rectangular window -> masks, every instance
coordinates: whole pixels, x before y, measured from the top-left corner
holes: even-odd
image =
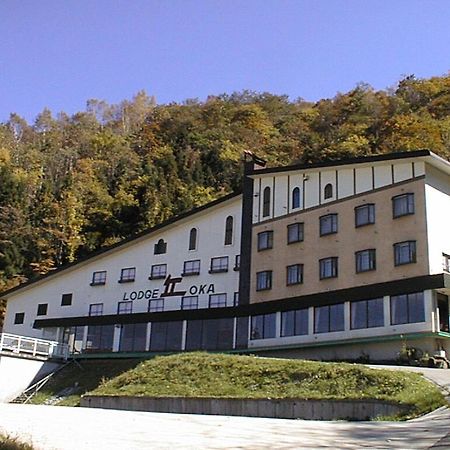
[[[214,273],[227,272],[228,270],[228,256],[224,256],[222,257],[217,257],[211,258],[211,264],[209,273]]]
[[[443,270],[447,272],[450,272],[450,255],[444,254],[443,252],[442,256]]]
[[[183,267],[183,276],[187,276],[198,275],[200,274],[200,260],[192,260],[188,261],[185,261]]]
[[[106,281],[107,271],[95,271],[94,273],[93,271],[91,286],[102,285],[106,284]]]
[[[266,250],[269,249],[273,248],[273,231],[266,231],[258,233],[257,237],[258,251]]]
[[[320,236],[323,236],[331,234],[337,233],[338,229],[338,215],[336,214],[329,214],[320,217]]]
[[[234,269],[235,271],[239,271],[240,269],[240,255],[236,255],[235,258],[235,264]]]
[[[343,331],[344,329],[344,303],[339,304],[319,307],[314,307],[314,333],[320,333]]]
[[[38,304],[37,313],[38,316],[47,315],[48,305],[49,304]]]
[[[405,194],[399,195],[392,198],[393,218],[396,218],[407,215],[414,214],[415,210],[414,199],[414,193],[407,193]]]
[[[403,241],[405,242],[395,243],[394,246],[394,260],[395,266],[397,266],[416,262],[416,241]]]
[[[234,306],[238,306],[239,304],[239,292],[234,292],[233,305]]]
[[[132,268],[125,268],[121,270],[121,276],[119,282],[120,283],[133,282],[135,281],[135,277],[136,271],[135,267],[130,267]]]
[[[72,293],[68,293],[66,294],[62,294],[61,305],[62,306],[71,306],[72,304]]]
[[[391,324],[393,325],[410,323],[425,322],[425,313],[423,292],[419,292],[417,293],[391,296],[390,300],[391,310]]]
[[[375,223],[375,204],[364,204],[366,205],[359,206],[355,208],[355,227],[359,227]]]
[[[16,313],[14,319],[14,324],[23,324],[24,322],[25,313],[23,312],[19,312],[21,313]]]
[[[376,269],[376,253],[375,249],[368,249],[356,252],[355,254],[356,273],[371,271]]]
[[[250,338],[251,340],[260,339],[274,338],[276,334],[276,330],[275,326],[276,320],[276,313],[271,313],[269,314],[257,315],[251,317],[251,333]]]
[[[303,264],[296,264],[288,266],[287,267],[287,285],[294,285],[303,283]]]
[[[330,258],[326,258],[319,260],[320,274],[320,279],[323,279],[334,278],[338,276],[338,258],[336,257],[328,257]]]
[[[182,297],[181,308],[183,310],[199,309],[198,308],[198,296],[184,296],[186,297]]]
[[[120,301],[122,302],[118,302],[118,309],[117,313],[120,314],[131,314],[132,312],[132,306],[133,302],[131,301]]]
[[[306,335],[308,334],[308,327],[309,319],[308,308],[299,310],[285,311],[281,313],[281,336],[283,337],[287,336]]]
[[[164,299],[150,299],[149,302],[148,308],[148,312],[160,312],[164,311]]]
[[[154,322],[151,324],[150,345],[150,351],[156,352],[163,351],[180,351],[182,346],[183,326],[183,321],[174,321],[172,322]]]
[[[167,273],[167,264],[157,264],[151,266],[151,270],[150,279],[152,280],[163,279],[166,277]]]
[[[384,326],[384,315],[383,298],[351,302],[351,329],[359,329],[376,327],[380,327]]]
[[[219,294],[210,294],[209,299],[209,308],[215,308],[226,307],[227,299],[227,294],[225,293],[221,293]]]
[[[99,316],[103,314],[103,303],[97,303],[95,304],[90,304],[89,307],[89,316]]]
[[[290,244],[303,241],[304,239],[304,223],[295,223],[287,226],[287,243]]]
[[[257,272],[256,277],[257,275],[256,284],[256,289],[257,291],[270,290],[272,287],[272,271],[260,271],[262,272]]]

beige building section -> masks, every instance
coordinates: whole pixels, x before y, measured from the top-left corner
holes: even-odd
[[[255,225],[253,230],[251,296],[250,303],[256,303],[367,285],[429,274],[425,203],[425,179],[421,177],[414,180],[400,183],[330,203]],[[394,243],[409,241],[416,241],[417,263],[394,266]],[[407,193],[414,193],[415,214],[405,216],[394,219],[392,209],[392,197]],[[356,274],[355,261],[355,252],[368,249],[376,249],[376,270]],[[375,224],[355,228],[355,208],[370,203],[375,204]],[[338,256],[338,277],[323,280],[319,279],[319,259]],[[338,214],[338,233],[320,237],[319,217],[328,214]],[[304,264],[304,277],[303,284],[286,286],[287,271],[286,267],[295,264]],[[287,245],[287,226],[297,222],[304,222],[304,241]],[[272,289],[265,291],[256,291],[256,272],[273,270]],[[261,251],[257,249],[257,233],[273,230],[273,248]]]

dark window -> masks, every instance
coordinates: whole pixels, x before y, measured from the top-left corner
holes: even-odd
[[[121,270],[121,276],[119,282],[119,283],[134,282],[135,280],[136,270],[133,266],[132,268],[125,268]]]
[[[231,245],[233,240],[233,217],[229,215],[226,219],[225,226],[225,234],[224,245]]]
[[[294,285],[303,283],[303,264],[293,264],[295,265],[291,265],[287,266],[287,285]]]
[[[240,255],[236,255],[235,258],[235,263],[234,270],[236,271],[240,270]]]
[[[200,260],[192,260],[190,261],[185,261],[183,267],[183,276],[199,275],[200,273]]]
[[[416,263],[416,241],[407,241],[394,244],[394,258],[395,266],[412,263]]]
[[[163,239],[159,239],[157,243],[155,244],[154,249],[154,254],[165,254],[167,251],[167,244]]]
[[[198,309],[198,296],[184,296],[186,297],[182,297],[181,305],[181,309],[184,310]]]
[[[258,251],[265,250],[273,248],[273,231],[266,231],[258,233],[257,238],[258,247]]]
[[[145,351],[147,342],[147,323],[138,323],[134,324],[125,324],[121,326],[120,340],[119,347],[119,351],[126,352],[124,351],[131,352]]]
[[[158,264],[156,265],[152,265],[151,268],[151,272],[150,279],[154,280],[159,279],[163,279],[166,277],[167,273],[167,264]]]
[[[263,193],[263,217],[266,217],[270,216],[271,195],[271,191],[270,187],[265,187]]]
[[[295,209],[300,207],[300,191],[299,187],[295,187],[292,192],[292,208]]]
[[[187,320],[186,341],[186,350],[222,350],[231,349],[233,345],[233,338],[234,320],[231,318],[223,318],[221,319],[193,320]]]
[[[333,188],[332,184],[329,183],[325,186],[324,191],[324,199],[329,199],[333,197]]]
[[[249,317],[236,317],[236,343],[235,348],[239,349],[248,347],[249,324]]]
[[[72,305],[72,298],[73,294],[71,293],[67,293],[69,294],[62,294],[61,305],[62,306],[68,306]]]
[[[227,272],[228,270],[228,256],[224,256],[222,257],[217,257],[211,258],[211,260],[210,273],[214,273]]]
[[[251,332],[250,339],[254,340],[257,339],[261,339],[274,338],[276,334],[275,327],[276,320],[276,316],[275,312],[270,314],[257,315],[251,317]]]
[[[338,218],[337,214],[327,214],[329,215],[321,216],[320,219],[320,236],[322,236],[337,233],[338,229]]]
[[[424,322],[425,318],[424,299],[423,292],[419,292],[419,293],[391,296],[390,300],[391,308],[391,325],[410,323]]]
[[[117,313],[120,314],[131,314],[132,312],[132,301],[120,301],[122,302],[118,302],[118,308]]]
[[[287,243],[290,244],[303,241],[304,239],[304,224],[302,223],[295,223],[293,224],[289,224],[287,227]]]
[[[148,312],[160,312],[164,311],[164,299],[150,299],[149,302],[148,308]]]
[[[287,336],[304,335],[308,334],[308,329],[309,319],[308,308],[297,310],[285,311],[281,313],[281,336],[283,337]]]
[[[360,329],[384,326],[384,314],[383,299],[381,298],[351,302],[351,329]]]
[[[414,199],[414,193],[408,193],[406,194],[399,195],[392,198],[393,214],[393,218],[396,218],[407,215],[414,214],[415,210]]]
[[[319,307],[314,307],[314,333],[320,333],[342,331],[344,330],[344,303],[339,304]]]
[[[172,322],[152,322],[151,326],[150,343],[150,351],[180,351],[182,345],[183,321],[174,321]]]
[[[366,204],[355,208],[355,227],[359,227],[375,223],[375,204]]]
[[[375,249],[369,249],[356,252],[355,253],[356,272],[359,273],[364,272],[371,271],[376,269],[376,253]]]
[[[221,293],[219,294],[210,294],[209,299],[209,308],[213,308],[226,307],[227,298],[227,294],[225,293]]]
[[[114,325],[97,325],[95,326],[88,326],[86,349],[89,351],[112,351],[114,334]]]
[[[100,285],[104,285],[106,282],[107,271],[94,271],[93,274],[92,279],[91,286]]]
[[[338,276],[338,258],[336,257],[329,257],[331,258],[326,258],[319,260],[320,272],[320,279],[334,278]]]
[[[189,250],[196,250],[197,246],[197,230],[196,228],[192,228],[190,231],[189,238]]]
[[[97,303],[95,304],[90,304],[89,307],[89,316],[99,316],[103,314],[103,303]]]
[[[38,304],[37,313],[38,316],[47,315],[48,305],[49,304]]]
[[[256,290],[259,291],[266,290],[270,290],[272,287],[272,271],[260,271],[262,272],[257,272],[256,277],[257,275],[256,284]]]
[[[234,306],[238,306],[239,304],[239,292],[234,292],[233,305]]]
[[[24,322],[25,313],[23,312],[19,312],[21,313],[16,313],[14,319],[14,324],[23,324]]]

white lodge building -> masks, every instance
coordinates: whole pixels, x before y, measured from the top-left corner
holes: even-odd
[[[450,357],[449,307],[450,281],[450,163],[428,151],[418,151],[349,159],[337,162],[263,169],[253,161],[245,163],[243,194],[233,194],[184,214],[78,262],[59,269],[1,294],[8,302],[3,332],[66,342],[74,354],[118,352],[129,353],[186,351],[199,349],[248,351],[274,355],[323,359],[395,359],[403,344],[432,354],[444,349]]]

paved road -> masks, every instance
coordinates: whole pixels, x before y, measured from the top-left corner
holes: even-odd
[[[430,449],[437,450],[450,449],[450,409],[443,408],[423,417],[407,422],[331,422],[220,416],[186,415],[79,408],[6,404],[0,404],[0,432],[6,432],[32,442],[37,449],[87,450],[180,449],[314,449],[330,448],[335,449]],[[450,383],[450,370],[420,369],[429,378],[433,379],[443,386]]]

